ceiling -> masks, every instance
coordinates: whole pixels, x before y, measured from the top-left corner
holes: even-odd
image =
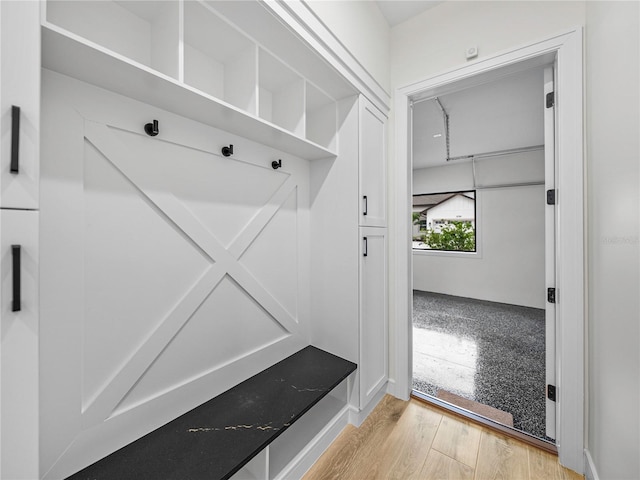
[[[495,81],[437,97],[449,116],[449,135],[450,157],[479,154],[498,151],[543,145],[544,140],[543,74],[545,67],[538,67],[507,76]],[[413,169],[447,165],[446,139],[443,114],[435,100],[431,99],[415,102],[413,110]]]
[[[377,3],[381,11],[385,17],[390,27],[392,27],[418,14],[443,2],[445,0],[377,0]]]

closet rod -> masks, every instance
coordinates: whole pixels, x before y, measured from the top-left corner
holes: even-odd
[[[543,150],[545,145],[536,145],[536,146],[516,148],[512,149],[501,150],[489,152],[478,154],[464,155],[460,156],[447,158],[447,161],[468,160],[472,160],[482,158],[501,156],[506,155],[520,153],[524,153],[534,151]]]

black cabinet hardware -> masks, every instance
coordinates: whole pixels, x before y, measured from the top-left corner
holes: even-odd
[[[12,253],[12,276],[13,290],[12,305],[11,309],[13,313],[21,310],[21,245],[11,245]]]
[[[271,165],[274,170],[279,168],[282,167],[282,160],[280,159],[277,160],[279,161],[272,161]]]
[[[232,155],[233,155],[234,151],[233,148],[233,144],[228,145],[230,146],[226,146],[222,147],[221,152],[223,156],[228,157]]]
[[[11,157],[10,172],[15,174],[19,173],[19,147],[20,125],[20,115],[21,109],[17,106],[12,106],[12,122],[11,145]]]
[[[363,255],[364,257],[368,256],[368,241],[367,237],[363,237]]]
[[[366,195],[364,196],[363,197],[364,206],[363,211],[363,215],[365,215],[366,216],[368,212],[368,200]]]
[[[546,108],[550,108],[554,106],[555,106],[555,92],[550,92],[546,94]]]
[[[147,123],[144,128],[145,132],[150,136],[157,136],[159,132],[159,127],[158,122],[159,121],[154,119],[152,123]]]
[[[557,398],[557,391],[555,386],[553,385],[548,384],[547,387],[547,398],[550,400],[555,402]]]
[[[555,205],[556,203],[556,190],[554,189],[548,189],[546,193],[546,201],[547,205]]]

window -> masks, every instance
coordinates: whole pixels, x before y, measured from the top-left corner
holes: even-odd
[[[476,252],[476,191],[462,191],[459,192],[418,194],[413,196],[413,250],[427,250],[465,252]]]

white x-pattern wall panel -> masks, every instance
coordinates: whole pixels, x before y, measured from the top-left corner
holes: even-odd
[[[43,77],[43,153],[42,198],[48,203],[42,215],[42,288],[43,292],[41,358],[44,366],[42,380],[42,472],[52,478],[69,474],[221,392],[308,343],[308,166],[307,162],[45,70]],[[159,118],[161,134],[153,138],[143,133],[144,122]],[[219,146],[235,142],[236,156],[223,157]],[[65,300],[58,292],[67,292],[77,305],[65,311]],[[284,168],[275,171],[270,167],[275,156],[283,158]],[[61,276],[59,271],[65,260],[70,268]]]

